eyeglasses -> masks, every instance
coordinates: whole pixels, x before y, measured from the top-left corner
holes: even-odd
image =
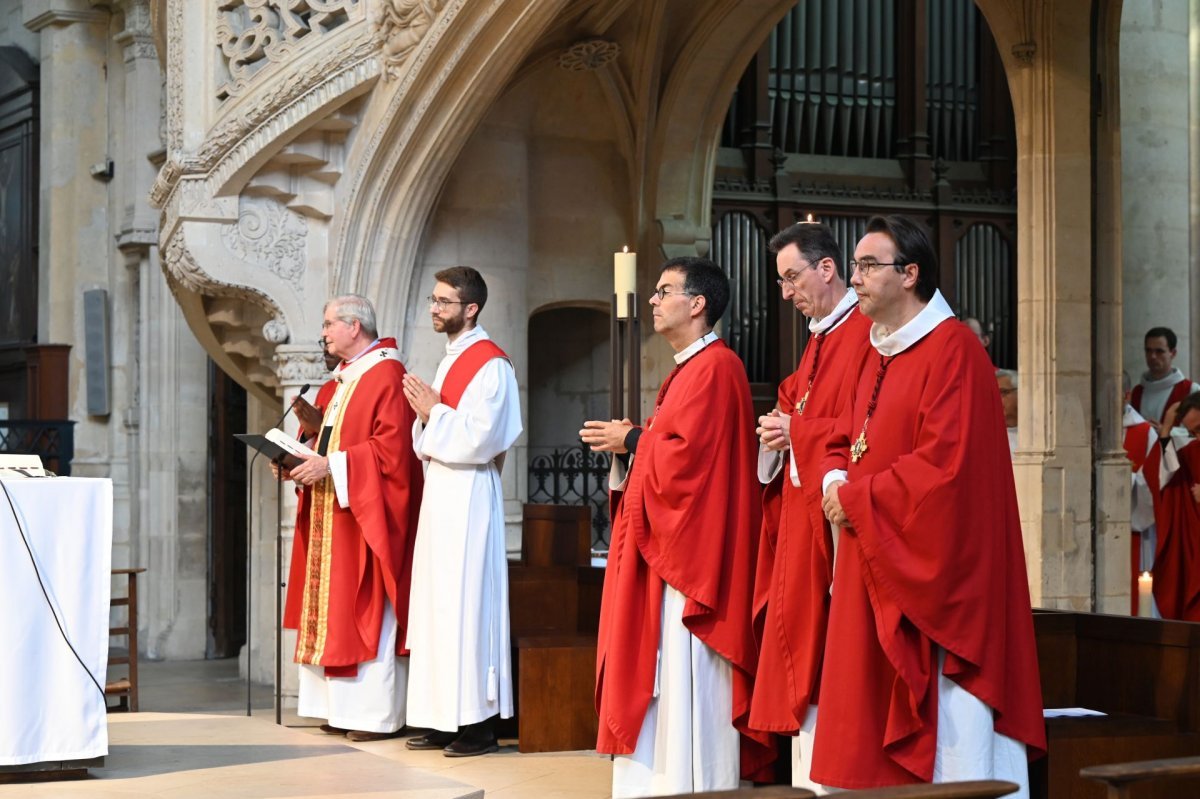
[[[427,297],[427,299],[431,308],[441,311],[445,310],[449,305],[458,304],[463,304],[463,301],[458,301],[442,299],[432,296]]]
[[[876,269],[887,266],[895,267],[898,272],[902,271],[905,264],[897,262],[886,263],[869,260],[864,261],[850,260],[848,264],[852,272],[856,270],[865,278],[869,276]]]
[[[664,300],[666,296],[676,295],[687,296],[698,296],[694,293],[685,291],[672,291],[669,286],[663,286],[651,292],[651,297],[657,296],[660,302]]]
[[[781,289],[786,286],[794,290],[796,289],[795,280],[799,279],[801,273],[795,273],[785,277],[776,279],[776,283]],[[817,268],[817,264],[806,264],[802,269],[813,269]]]

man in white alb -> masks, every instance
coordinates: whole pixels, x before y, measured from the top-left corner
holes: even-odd
[[[512,717],[513,709],[503,497],[500,476],[504,455],[522,431],[518,389],[512,364],[476,321],[487,299],[487,286],[477,270],[462,265],[438,272],[430,304],[434,329],[447,335],[446,353],[431,387],[410,373],[404,378],[404,391],[418,418],[413,428],[413,448],[427,467],[414,554],[408,641],[410,656],[408,724],[434,730],[405,744],[411,749],[443,749],[445,756],[462,757],[497,751],[494,717]]]

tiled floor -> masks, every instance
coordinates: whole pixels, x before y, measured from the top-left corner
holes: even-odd
[[[228,797],[369,797],[373,799],[454,799],[485,795],[510,799],[596,799],[610,795],[611,762],[593,752],[520,754],[510,740],[497,754],[453,760],[436,751],[409,751],[401,739],[359,744],[319,732],[315,721],[284,713],[283,726],[275,726],[269,687],[255,685],[251,693],[254,715],[245,717],[246,685],[237,679],[236,661],[142,663],[140,713],[109,715],[110,751],[103,768],[94,770],[84,781],[4,786],[4,797],[170,797],[174,799],[224,799]]]

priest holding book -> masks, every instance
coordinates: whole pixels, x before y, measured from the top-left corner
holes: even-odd
[[[393,338],[378,338],[374,307],[358,294],[333,297],[325,306],[322,330],[327,354],[342,361],[333,372],[334,389],[324,404],[318,400],[322,415],[315,445],[317,453],[284,474],[304,488],[298,510],[283,627],[297,630],[296,661],[299,665],[299,715],[327,719],[321,730],[359,742],[394,737],[404,728],[408,662],[406,644],[412,554],[423,483],[422,467],[412,451],[411,431],[415,416],[403,394],[404,369]],[[311,413],[301,419],[307,428],[315,418]]]

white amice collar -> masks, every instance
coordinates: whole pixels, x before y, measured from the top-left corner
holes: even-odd
[[[446,354],[451,355],[460,354],[477,341],[491,338],[481,326],[476,325],[475,327],[464,331],[453,341],[448,340],[446,344]]]
[[[1173,367],[1169,373],[1160,379],[1155,380],[1150,377],[1148,372],[1142,374],[1142,385],[1147,389],[1156,389],[1160,388],[1165,389],[1172,388],[1178,383],[1185,379],[1183,374],[1177,367]]]
[[[885,334],[883,327],[877,323],[872,325],[870,332],[870,340],[873,347],[883,356],[893,356],[898,355],[918,342],[945,320],[954,318],[954,313],[938,289],[935,294],[920,312],[905,325],[890,334]]]
[[[858,295],[852,290],[848,290],[830,313],[821,319],[813,318],[809,320],[808,327],[811,333],[817,334],[826,332],[839,326],[849,318],[849,311],[858,304]]]
[[[683,350],[675,354],[674,357],[676,364],[681,364],[688,359],[718,339],[718,336],[714,329],[695,341]]]

